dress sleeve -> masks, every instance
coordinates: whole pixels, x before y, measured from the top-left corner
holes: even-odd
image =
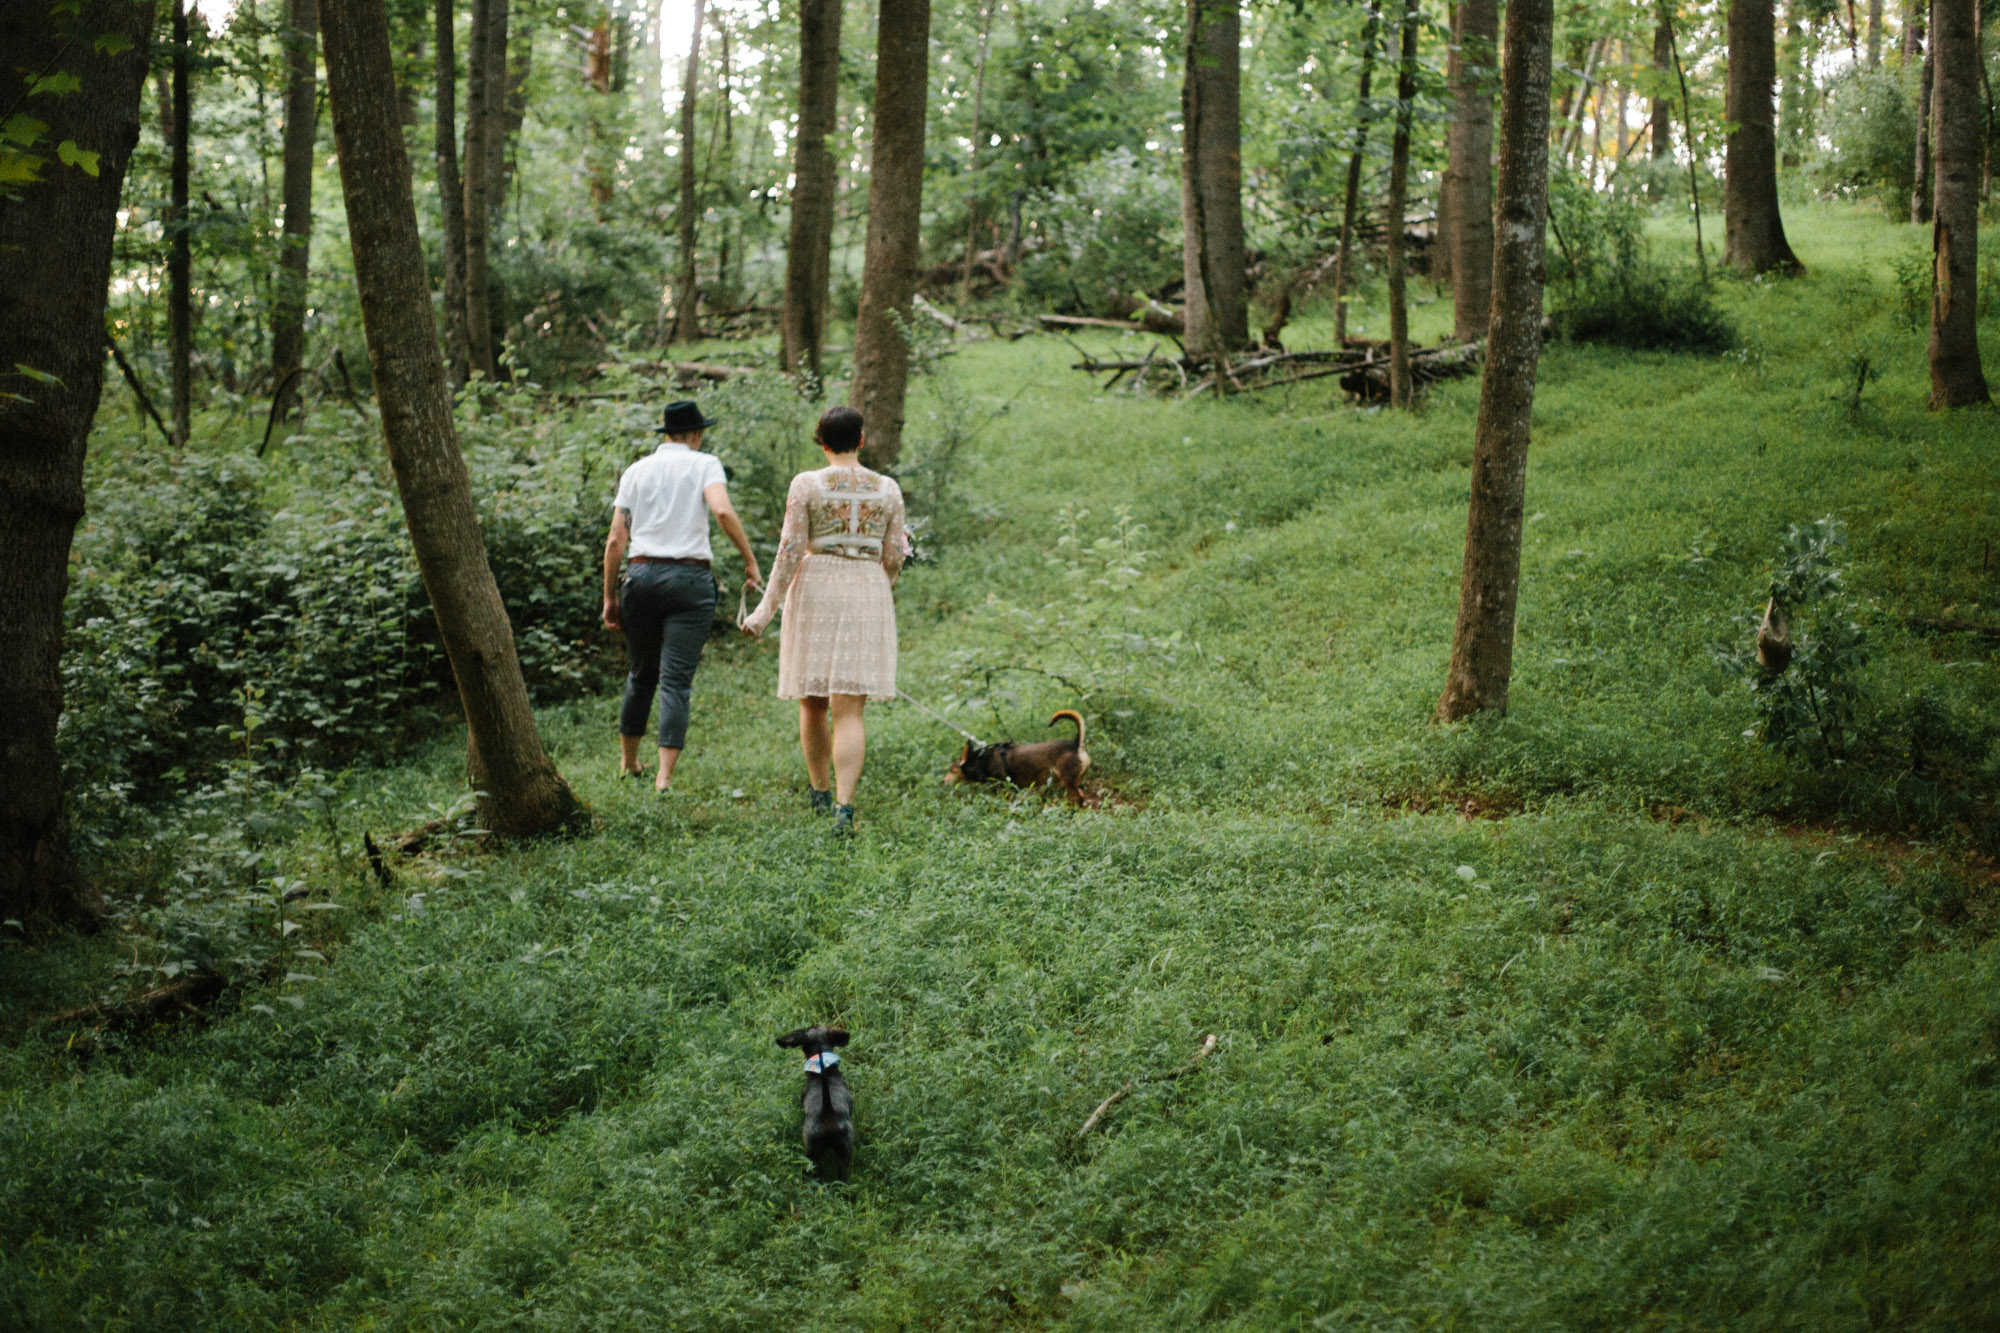
[[[904,506],[900,487],[890,479],[887,526],[882,541],[882,564],[892,588],[897,581],[907,556]]]
[[[789,490],[780,540],[763,596],[757,608],[746,621],[746,625],[760,629],[770,621],[783,601],[809,548],[809,520],[807,508],[811,485],[810,473],[796,476]]]

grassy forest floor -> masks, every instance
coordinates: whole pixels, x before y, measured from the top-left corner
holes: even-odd
[[[776,646],[717,638],[698,679],[692,743],[672,797],[615,779],[614,700],[597,694],[541,712],[553,754],[598,819],[592,837],[489,853],[448,846],[403,864],[385,892],[354,853],[360,830],[408,829],[461,794],[461,743],[447,732],[388,766],[349,773],[333,831],[300,834],[295,865],[322,911],[300,917],[329,962],[316,977],[224,998],[214,1019],[72,1052],[73,1028],[22,1021],[94,994],[121,947],[101,937],[1,955],[0,1323],[22,1328],[1496,1328],[1993,1327],[2000,1319],[2000,902],[1991,796],[1877,763],[1821,775],[1753,743],[1750,692],[1710,651],[1747,636],[1784,529],[1833,514],[1851,533],[1848,574],[1874,654],[1863,681],[1884,717],[1921,692],[1966,736],[2000,725],[1990,639],[1916,633],[1906,617],[2000,621],[1995,417],[1926,412],[1922,333],[1899,328],[1888,261],[1923,240],[1854,211],[1806,209],[1790,219],[1805,278],[1723,288],[1741,344],[1721,359],[1550,345],[1537,401],[1512,712],[1498,723],[1432,728],[1455,611],[1477,381],[1441,385],[1418,415],[1351,410],[1327,381],[1217,404],[1100,395],[1056,338],[966,346],[917,397],[912,432],[999,412],[960,455],[930,545],[899,589],[905,687],[982,734],[1037,738],[1055,707],[1083,707],[1103,803],[1090,811],[939,783],[957,740],[908,706],[873,708],[858,839],[841,847],[806,812],[790,707],[773,698]],[[798,1061],[772,1035],[833,1019],[847,1023],[861,1146],[851,1187],[808,1184],[797,1142]],[[1857,351],[1882,370],[1852,414],[1843,400]],[[1100,1100],[1139,1081],[1086,1139],[1077,1131]],[[1220,1043],[1196,1074],[1164,1080],[1212,1033]]]

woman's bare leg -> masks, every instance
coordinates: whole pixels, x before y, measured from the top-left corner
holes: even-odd
[[[832,730],[831,754],[836,786],[834,801],[839,805],[850,805],[861,773],[865,756],[865,733],[863,723],[866,696],[834,694],[829,699]]]
[[[811,786],[814,790],[825,791],[830,785],[830,768],[834,750],[834,741],[828,725],[829,700],[823,696],[800,699],[799,734]]]

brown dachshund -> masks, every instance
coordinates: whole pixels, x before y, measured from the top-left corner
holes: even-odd
[[[944,778],[947,783],[982,782],[1006,782],[1021,789],[1061,783],[1073,804],[1083,804],[1080,780],[1092,761],[1084,748],[1085,724],[1079,713],[1063,709],[1050,718],[1049,726],[1067,717],[1077,726],[1075,739],[1022,744],[1010,741],[984,745],[968,742]]]

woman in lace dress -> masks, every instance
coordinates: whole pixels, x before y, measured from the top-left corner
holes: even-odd
[[[778,696],[800,701],[799,736],[809,776],[812,809],[835,814],[835,833],[853,832],[853,796],[866,754],[863,715],[867,700],[895,697],[897,649],[893,587],[905,559],[903,500],[896,481],[859,465],[863,418],[850,407],[836,405],[821,415],[816,436],[828,466],[795,476],[789,491],[781,540],[761,602],[742,625],[747,634],[758,636],[783,605]]]

